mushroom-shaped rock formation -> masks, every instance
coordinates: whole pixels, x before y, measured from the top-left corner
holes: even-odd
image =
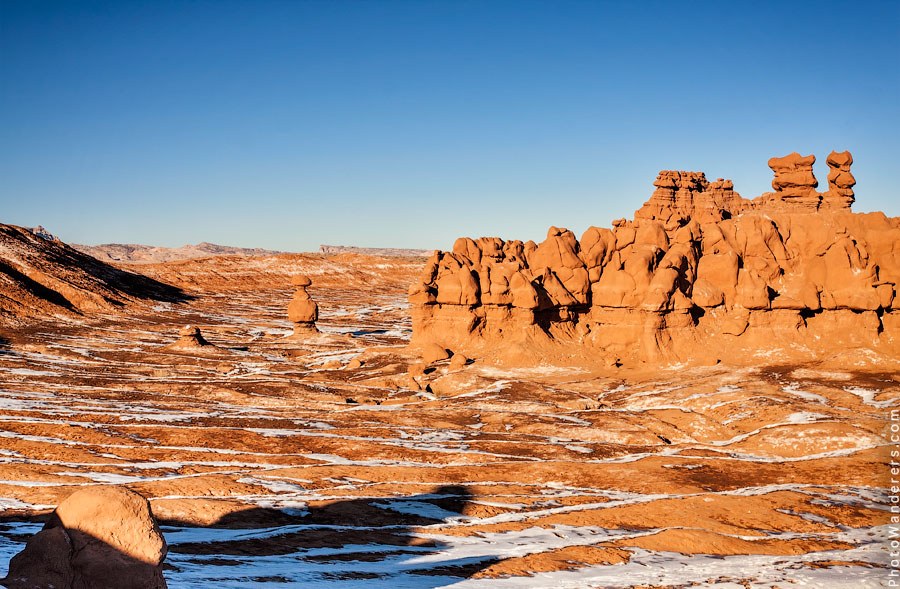
[[[161,566],[167,552],[167,545],[150,508],[149,502],[141,495],[124,487],[96,486],[76,491],[58,506],[42,530],[29,539],[24,549],[10,560],[8,576],[0,582],[10,589],[30,589],[40,587],[114,587],[125,589],[166,589]]]
[[[292,284],[298,288],[288,306],[288,315],[290,320],[295,323],[294,334],[300,336],[318,334],[315,323],[318,319],[318,306],[312,299],[306,290],[311,284],[311,280],[305,275],[298,274],[293,276],[291,280]]]
[[[187,325],[179,330],[179,339],[167,347],[170,349],[179,350],[195,350],[204,348],[208,349],[216,347],[203,337],[199,328],[191,325]]]
[[[820,194],[811,168],[816,157],[794,154],[770,160],[776,191],[751,200],[740,197],[729,180],[708,181],[702,172],[662,171],[656,179],[654,193],[632,220],[616,220],[611,228],[590,227],[579,240],[568,230],[552,226],[542,244],[493,238],[458,238],[451,252],[436,252],[409,291],[413,326],[412,346],[423,351],[432,343],[469,357],[563,361],[580,355],[588,359],[612,358],[629,366],[639,361],[756,362],[758,351],[777,345],[784,361],[815,359],[848,348],[870,348],[890,357],[900,357],[900,314],[895,303],[900,276],[900,218],[889,218],[880,213],[856,214],[849,209],[854,200],[850,153],[831,153],[826,160],[831,170],[828,191]]]

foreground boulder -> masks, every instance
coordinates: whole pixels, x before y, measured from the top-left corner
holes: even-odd
[[[145,497],[124,487],[103,486],[88,488],[75,492],[60,504],[42,530],[29,539],[24,550],[10,560],[8,576],[0,582],[9,589],[74,588],[166,589],[161,567],[167,552],[167,546]]]
[[[585,357],[601,362],[682,361],[753,363],[765,351],[784,361],[817,359],[852,348],[872,349],[893,358],[900,356],[900,317],[895,300],[900,274],[900,218],[888,218],[882,213],[853,214],[855,177],[849,172],[853,160],[848,151],[828,155],[828,190],[820,193],[812,169],[815,157],[795,154],[769,160],[775,190],[750,201],[739,196],[730,180],[708,181],[702,172],[661,171],[654,185],[656,190],[632,220],[616,220],[611,228],[590,227],[579,240],[565,228],[551,227],[544,242],[503,241],[498,238],[458,239],[450,252],[436,252],[410,290],[414,346],[437,345],[470,355],[518,356],[519,360]]]

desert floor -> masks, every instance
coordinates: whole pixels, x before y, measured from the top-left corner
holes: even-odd
[[[507,367],[477,358],[460,369],[436,362],[421,379],[423,391],[409,387],[408,367],[420,360],[406,348],[412,332],[405,291],[421,262],[351,256],[298,256],[259,258],[224,257],[141,267],[141,271],[182,286],[193,299],[181,304],[158,304],[119,314],[40,324],[0,334],[0,575],[52,507],[81,485],[124,484],[149,498],[170,547],[164,570],[170,587],[250,587],[268,585],[403,587],[489,587],[774,586],[877,587],[888,580],[890,408],[900,405],[898,376],[877,371],[877,361],[851,369],[779,365],[776,357],[761,358],[759,367],[606,368],[545,366]],[[293,339],[285,310],[292,292],[288,275],[300,272],[313,278],[309,292],[319,304],[321,337],[313,342]],[[198,326],[215,348],[168,349],[187,324]]]

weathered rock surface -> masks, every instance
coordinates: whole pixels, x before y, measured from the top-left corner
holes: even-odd
[[[589,227],[579,241],[570,230],[551,227],[543,243],[460,238],[449,252],[436,252],[408,293],[413,315],[413,345],[432,343],[470,354],[496,353],[521,356],[524,348],[550,353],[607,355],[628,361],[695,360],[706,363],[724,359],[749,361],[776,342],[784,360],[817,358],[832,351],[863,347],[877,348],[895,357],[900,351],[897,330],[900,319],[894,300],[900,275],[900,220],[880,213],[857,214],[850,211],[855,180],[848,170],[853,159],[848,152],[829,154],[829,190],[818,194],[812,168],[815,157],[796,154],[770,160],[775,191],[751,201],[736,193],[730,180],[707,181],[703,173],[662,171],[653,194],[631,221],[617,220],[612,228]],[[564,353],[558,345],[578,344]]]
[[[10,589],[57,588],[82,588],[165,589],[161,566],[167,552],[167,546],[147,501],[142,495],[123,487],[99,486],[77,491],[60,503],[43,529],[29,540],[24,550],[12,558],[9,564],[9,575],[1,582]]]

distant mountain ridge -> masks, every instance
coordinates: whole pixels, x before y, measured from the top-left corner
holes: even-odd
[[[73,248],[105,262],[114,262],[136,264],[150,264],[205,257],[228,255],[237,255],[245,257],[275,255],[287,252],[255,248],[242,248],[203,242],[195,245],[188,244],[177,248],[173,248],[135,244],[105,244],[94,246],[71,244]]]
[[[137,244],[126,244],[110,243],[93,246],[80,244],[67,244],[71,247],[104,262],[139,264],[152,264],[206,257],[232,255],[249,257],[275,255],[296,252],[289,252],[259,248],[243,248],[202,242],[195,245],[189,244],[175,248]],[[394,248],[371,248],[337,245],[320,245],[318,253],[331,255],[336,254],[351,253],[378,256],[399,257],[428,257],[435,251],[428,249]],[[43,227],[43,226],[25,228],[35,235],[49,241],[63,242]]]

